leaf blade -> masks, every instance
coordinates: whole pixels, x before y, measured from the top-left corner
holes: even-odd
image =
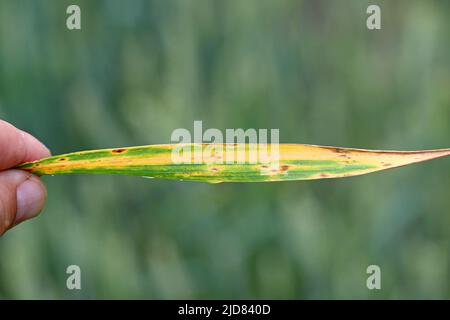
[[[29,163],[22,164],[17,168],[41,175],[70,174],[80,173],[95,174],[116,174],[146,176],[155,178],[212,182],[255,182],[322,179],[327,178],[339,178],[365,174],[429,160],[450,155],[450,149],[446,149],[415,151],[400,151],[372,150],[299,144],[279,144],[278,162],[273,166],[273,160],[256,156],[256,161],[249,161],[253,154],[261,155],[261,145],[253,144],[166,144],[123,148],[107,149],[77,152],[55,156]],[[191,163],[174,163],[172,156],[175,148],[185,147],[192,151],[188,159]],[[228,154],[234,154],[233,163],[226,163]],[[240,156],[246,160],[242,163],[235,163]]]

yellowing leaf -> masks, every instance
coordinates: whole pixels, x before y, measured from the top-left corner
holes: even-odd
[[[212,182],[254,182],[319,179],[347,177],[379,171],[450,155],[450,149],[418,151],[391,151],[344,148],[298,144],[278,144],[278,152],[274,158],[274,148],[265,153],[264,145],[252,144],[168,144],[112,149],[107,149],[78,152],[49,157],[38,161],[22,164],[18,168],[40,175],[71,174],[85,173],[94,174],[118,174],[143,176],[164,179],[186,180]],[[174,155],[182,147],[184,152],[178,153],[183,156],[184,164],[174,160]]]

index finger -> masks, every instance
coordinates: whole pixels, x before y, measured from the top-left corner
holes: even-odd
[[[44,145],[31,135],[17,128],[5,121],[0,120],[0,170],[11,168],[24,162],[37,160],[50,155],[50,152]]]

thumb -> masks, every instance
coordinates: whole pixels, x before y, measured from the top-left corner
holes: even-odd
[[[6,171],[0,172],[0,235],[1,235],[10,228],[25,220],[35,217],[43,208],[47,195],[45,187],[38,177],[20,170],[8,170]]]

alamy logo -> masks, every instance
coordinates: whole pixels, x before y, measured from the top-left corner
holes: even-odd
[[[66,281],[66,285],[69,290],[81,290],[81,270],[79,266],[77,265],[69,265],[66,270],[66,274],[70,274],[69,275]]]
[[[370,14],[367,19],[366,21],[366,25],[369,30],[380,30],[381,28],[381,10],[379,6],[377,5],[369,5],[366,11],[367,14]]]
[[[66,12],[66,13],[70,15],[67,17],[66,22],[67,29],[72,30],[80,30],[81,28],[81,10],[79,6],[77,5],[71,5],[67,7]]]
[[[270,129],[270,143],[269,141],[269,129],[261,129],[257,130],[252,128],[245,130],[241,128],[235,129],[226,129],[224,136],[221,130],[214,128],[209,128],[203,132],[203,125],[202,121],[194,121],[193,135],[188,129],[182,128],[175,129],[172,133],[170,142],[179,144],[172,150],[172,162],[178,164],[189,164],[193,163],[198,164],[252,164],[261,163],[268,164],[267,168],[278,167],[279,153],[279,129]]]
[[[379,266],[377,265],[369,265],[366,270],[366,273],[370,275],[369,276],[366,281],[366,285],[369,290],[373,290],[375,289],[380,290],[381,288],[381,270]]]

